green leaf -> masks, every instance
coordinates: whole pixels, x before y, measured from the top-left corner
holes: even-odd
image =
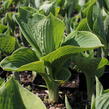
[[[94,21],[93,16],[94,18],[93,12],[93,8],[94,4],[90,5],[90,6],[87,11],[87,18],[88,26],[89,26],[92,31],[93,29],[93,23],[94,23],[93,19]]]
[[[1,33],[0,38],[0,51],[8,53],[10,53],[14,50],[15,46],[15,42],[16,42],[14,37],[7,35],[2,35]]]
[[[38,12],[37,9],[30,7],[24,6],[20,8],[19,7],[19,12],[21,16],[24,16],[23,14],[27,15],[26,16],[31,15]]]
[[[93,30],[95,34],[99,35],[103,40],[106,40],[105,33],[104,29],[103,20],[101,13],[99,11],[99,14],[94,22],[93,26]]]
[[[86,31],[77,31],[70,33],[66,38],[64,43],[62,44],[64,45],[71,45],[85,48],[93,48],[91,49],[96,48],[97,48],[101,46],[103,46],[100,41],[96,35],[90,32]]]
[[[0,108],[3,109],[36,109],[36,107],[39,109],[46,109],[45,105],[43,103],[37,95],[35,95],[27,90],[28,89],[23,88],[18,82],[11,77],[11,79],[10,79],[4,84],[3,85],[0,89]]]
[[[97,77],[96,78],[96,97],[99,96],[101,96],[103,93],[103,87],[101,83],[99,81]]]
[[[5,13],[4,22],[8,24],[8,28],[11,28],[12,31],[15,31],[15,28],[16,24],[13,18],[15,17],[13,17],[15,13],[13,12],[8,12],[6,14]]]
[[[96,96],[92,95],[91,104],[91,109],[95,109],[95,97]]]
[[[48,16],[47,17],[37,13],[35,14],[31,14],[27,11],[22,8],[20,8],[20,16],[16,16],[17,22],[19,25],[21,29],[21,30],[25,37],[32,47],[33,47],[38,51],[39,51],[41,56],[41,54],[43,55],[47,54],[51,52],[59,47],[62,41],[63,37],[64,30],[64,26],[63,22],[55,17],[51,14]]]
[[[109,107],[109,93],[105,93],[107,94],[104,94],[96,98],[96,109],[108,109]]]
[[[109,32],[109,15],[107,15],[104,21],[104,30],[106,34],[106,40],[108,44],[109,42],[109,36],[108,38]]]
[[[109,0],[103,0],[103,4],[106,11],[107,12],[109,13],[109,7],[108,3],[109,5]]]
[[[35,71],[39,73],[45,73],[45,66],[44,61],[35,61],[37,62],[33,62],[29,64],[24,65],[16,69],[15,71]]]
[[[65,103],[66,109],[72,109],[69,103],[67,96],[65,94]]]
[[[9,8],[11,5],[13,1],[14,0],[4,0],[3,4],[2,5],[5,10]]]
[[[77,65],[79,69],[87,75],[89,75],[89,77],[93,75],[94,77],[95,75],[99,77],[103,74],[104,70],[104,66],[107,65],[108,61],[106,58],[101,58],[87,57],[80,55],[76,55],[72,56],[72,61],[75,62],[73,63]]]
[[[107,65],[107,63],[108,61],[104,58],[100,59],[102,58],[88,57],[87,57],[80,55],[75,55],[77,56],[72,56],[72,61],[74,64],[75,66],[76,64],[79,69],[80,70],[84,73],[86,78],[87,84],[87,94],[90,100],[91,99],[93,92],[94,94],[95,84],[95,77],[94,79],[95,76],[100,77],[103,75],[105,67],[103,66]],[[100,67],[97,66],[101,65],[100,66]],[[107,62],[104,61],[106,60]]]
[[[104,24],[103,20],[104,20],[103,16],[102,11],[99,5],[96,5],[92,4],[88,10],[87,18],[88,24],[88,25],[93,32],[98,35],[98,36],[103,43],[104,44],[106,45],[107,44],[106,39],[106,33],[105,35],[106,32],[104,30],[104,26],[103,22]]]
[[[7,26],[0,24],[0,33],[4,33],[7,29]]]
[[[106,58],[102,58],[100,61],[97,69],[99,69],[103,67],[108,64],[108,60]]]
[[[2,84],[5,80],[1,78],[0,79],[0,85],[2,85]]]
[[[108,109],[109,107],[109,89],[105,90],[103,90],[103,86],[102,85],[96,76],[96,99],[95,97],[94,101],[92,101],[94,105],[93,104],[94,107],[90,109]]]
[[[87,19],[85,18],[83,19],[82,19],[76,29],[78,31],[89,31],[89,27],[87,21]]]
[[[35,34],[35,30],[38,28],[35,28],[35,24],[36,26],[38,22],[42,19],[43,19],[44,16],[36,14],[34,17],[35,18],[32,18],[33,14],[37,12],[32,11],[32,9],[23,7],[21,8],[19,8],[19,13],[20,15],[19,16],[15,16],[16,22],[18,23],[23,34],[26,39],[35,50],[39,58],[41,56],[41,52],[39,48],[37,43],[39,40],[40,39],[36,37]]]
[[[2,60],[0,64],[1,64],[1,67],[5,70],[11,71],[9,70],[13,71],[17,71],[18,68],[19,70],[20,66],[22,70],[25,69],[25,70],[28,69],[29,71],[29,67],[31,69],[35,67],[35,66],[32,64],[37,62],[34,62],[38,60],[38,59],[34,51],[28,48],[21,48],[17,50],[12,54],[12,55],[7,57],[3,60]],[[26,66],[28,67],[25,67]]]
[[[95,104],[96,109],[108,109],[109,107],[109,91],[108,90],[104,91],[106,90],[103,90],[103,86],[102,85],[99,81],[97,77],[96,80],[96,102],[95,100],[96,106]]]
[[[60,72],[61,69],[66,68],[67,68],[69,64],[67,62],[71,57],[69,55],[69,58],[67,54],[66,56],[64,56],[56,60],[51,63],[51,66],[53,70],[53,72]],[[67,65],[66,66],[66,64],[67,64]],[[57,70],[57,68],[58,68],[58,69]]]
[[[36,8],[39,8],[41,4],[42,0],[35,0],[34,2],[36,3],[34,3]]]
[[[41,58],[42,60],[47,61],[51,63],[53,63],[55,61],[60,59],[65,56],[69,57],[69,55],[70,55],[82,52],[88,50],[90,50],[96,48],[101,47],[103,46],[100,41],[97,37],[97,36],[92,33],[84,31],[80,31],[82,32],[73,32],[70,34],[68,36],[65,40],[64,44],[63,42],[63,47],[61,47],[45,56]]]
[[[39,10],[42,11],[47,15],[51,12],[51,13],[55,15],[55,2],[46,1],[40,6]]]
[[[45,71],[45,66],[43,61],[38,61],[38,59],[34,51],[28,48],[21,48],[17,50],[12,54],[13,55],[7,57],[1,61],[0,65],[4,70],[11,71],[34,71],[42,73],[46,72]]]
[[[82,13],[86,15],[87,15],[90,8],[92,6],[96,3],[97,0],[89,0],[84,6],[83,10],[82,8]]]
[[[67,81],[71,76],[71,72],[66,68],[64,68],[58,71],[59,72],[54,72],[53,76],[54,75],[55,80],[60,80]]]

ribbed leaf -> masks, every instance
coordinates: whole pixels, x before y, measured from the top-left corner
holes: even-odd
[[[107,90],[105,90],[107,91],[103,90],[103,86],[102,85],[99,81],[97,77],[96,79],[96,102],[95,100],[96,106],[95,104],[96,109],[109,109],[109,91]]]
[[[43,74],[44,70],[44,62],[40,61],[37,61],[38,59],[36,56],[35,52],[32,50],[28,48],[21,48],[17,50],[12,54],[13,55],[7,57],[3,60],[2,60],[0,64],[1,64],[1,66],[4,70],[13,71],[26,71],[24,70],[35,71],[42,72]]]
[[[88,23],[86,18],[84,19],[82,19],[76,29],[78,31],[89,31],[90,27],[89,29]]]
[[[33,62],[29,64],[27,64],[22,66],[15,70],[18,71],[35,71],[41,73],[45,73],[45,66],[43,61],[35,61],[37,62]]]
[[[107,94],[104,94],[96,98],[96,109],[109,109],[109,93],[105,93]]]
[[[42,57],[42,59],[51,63],[57,60],[58,60],[63,57],[68,55],[69,58],[69,55],[76,54],[74,53],[79,53],[84,51],[89,50],[96,48],[101,47],[103,46],[100,41],[97,37],[97,36],[89,32],[83,31],[80,32],[74,32],[68,35],[67,39],[66,37],[64,44],[63,42],[63,47],[61,47],[54,51],[50,53],[46,56]],[[67,46],[64,46],[65,45]]]
[[[38,57],[41,55],[41,52],[39,48],[37,43],[36,42],[40,40],[39,37],[37,37],[39,38],[35,37],[35,30],[38,28],[34,28],[41,19],[43,19],[44,16],[40,15],[35,15],[34,19],[32,19],[32,17],[33,13],[27,9],[23,8],[20,8],[19,11],[20,15],[15,17],[17,22],[18,23],[23,34],[26,39],[35,50],[36,50]]]
[[[62,22],[51,14],[50,15],[46,17],[42,15],[38,14],[37,13],[33,15],[31,14],[27,11],[22,8],[20,8],[20,16],[18,17],[16,17],[18,23],[26,39],[27,39],[31,46],[35,48],[39,51],[44,55],[49,53],[53,51],[54,50],[59,47],[62,41],[64,29],[64,25],[63,22]]]
[[[96,35],[90,32],[86,31],[77,31],[79,32],[76,31],[71,33],[66,37],[64,44],[63,42],[63,45],[71,45],[85,48],[96,48],[102,46],[101,42],[100,41]]]
[[[38,96],[33,94],[26,89],[21,86],[17,81],[12,78],[10,79],[4,84],[3,85],[0,89],[0,109],[37,109],[35,108],[40,109],[46,109],[45,105],[43,103]]]
[[[0,35],[0,51],[8,53],[10,53],[14,50],[15,46],[15,38],[11,36],[4,35]]]

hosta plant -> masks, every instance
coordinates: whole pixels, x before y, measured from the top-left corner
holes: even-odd
[[[31,9],[23,7],[19,9],[19,14],[20,15],[16,16],[16,20],[24,36],[29,43],[31,47],[27,48],[23,47],[15,51],[12,55],[7,57],[3,60],[1,61],[0,65],[4,70],[11,71],[19,72],[20,71],[34,71],[38,73],[42,76],[46,83],[49,93],[49,98],[51,102],[56,102],[58,99],[58,88],[61,83],[68,80],[71,74],[71,73],[65,64],[72,54],[76,54],[84,51],[89,50],[103,46],[97,36],[90,32],[83,31],[77,32],[77,31],[70,33],[67,37],[67,39],[65,39],[64,34],[64,29],[65,27],[63,22],[51,14],[49,16],[45,16],[38,13],[34,13]]]

